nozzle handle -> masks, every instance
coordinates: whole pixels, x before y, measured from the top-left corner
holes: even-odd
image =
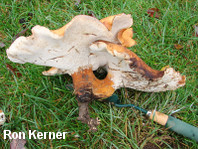
[[[149,116],[149,120],[150,119],[164,126],[170,130],[171,130],[177,133],[189,138],[198,142],[198,128],[187,123],[168,115],[161,113],[157,111],[153,110],[154,111],[148,111],[147,114]]]

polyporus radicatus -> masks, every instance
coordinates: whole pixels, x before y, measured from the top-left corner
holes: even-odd
[[[166,68],[162,71],[154,70],[147,65],[134,53],[126,48],[134,45],[137,43],[132,39],[133,33],[131,26],[133,22],[131,16],[132,15],[120,14],[118,15],[112,16],[99,20],[90,16],[80,15],[73,18],[68,24],[57,30],[50,30],[47,28],[37,25],[32,30],[32,35],[28,37],[20,37],[16,40],[14,42],[7,51],[8,58],[14,62],[21,63],[25,63],[27,62],[39,65],[52,66],[50,70],[43,72],[44,75],[64,74],[66,73],[72,76],[76,96],[77,96],[79,108],[79,120],[89,125],[91,130],[96,130],[96,126],[99,124],[99,120],[90,118],[88,111],[88,103],[95,99],[106,98],[112,95],[117,88],[126,87],[148,92],[156,92],[170,90],[174,90],[177,88],[185,85],[185,76],[182,76],[172,68]],[[100,67],[105,68],[108,73],[106,77],[102,80],[97,79],[93,72]]]

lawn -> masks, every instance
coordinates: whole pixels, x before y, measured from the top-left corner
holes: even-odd
[[[95,101],[90,104],[90,111],[91,117],[99,117],[101,122],[96,133],[88,132],[89,127],[77,120],[78,114],[78,105],[72,90],[67,89],[65,85],[73,83],[70,75],[64,75],[48,77],[42,75],[42,71],[47,70],[48,68],[31,64],[17,64],[10,61],[7,57],[6,50],[15,39],[19,35],[27,36],[31,35],[31,28],[36,25],[40,25],[52,29],[56,29],[61,27],[67,23],[75,16],[81,14],[94,16],[99,19],[112,15],[123,13],[131,14],[133,18],[134,39],[136,40],[137,45],[128,49],[134,52],[147,63],[151,67],[158,70],[167,65],[172,67],[186,76],[186,85],[174,91],[170,91],[157,93],[147,93],[125,88],[115,91],[122,103],[131,103],[146,109],[156,109],[163,113],[169,114],[190,124],[198,127],[198,57],[198,37],[195,36],[195,30],[194,26],[198,23],[198,0],[152,0],[148,1],[140,0],[113,0],[115,1],[102,0],[96,1],[84,0],[77,6],[75,1],[53,0],[36,0],[32,1],[18,0],[0,0],[0,42],[6,44],[0,48],[0,107],[4,112],[7,118],[5,124],[0,127],[0,148],[8,149],[11,141],[3,139],[3,130],[10,130],[14,132],[23,132],[28,133],[28,130],[37,130],[41,132],[68,132],[65,139],[27,139],[26,147],[29,149],[33,148],[37,149],[60,148],[135,148],[153,149],[162,148],[190,148],[194,149],[198,148],[198,144],[194,141],[177,134],[168,130],[162,126],[149,120],[140,112],[131,108],[118,108],[106,103]],[[146,10],[152,8],[159,8],[159,18],[150,17]],[[175,44],[179,44],[182,48],[175,47]],[[24,28],[28,29],[24,34]]]

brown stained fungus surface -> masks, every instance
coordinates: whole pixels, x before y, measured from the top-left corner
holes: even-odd
[[[114,51],[118,52],[119,53],[125,53],[129,55],[129,65],[131,69],[135,68],[137,72],[138,72],[144,77],[150,80],[155,80],[156,78],[160,78],[164,75],[164,71],[161,71],[155,70],[150,67],[141,59],[134,53],[124,47],[120,45],[109,43],[107,44],[107,48],[109,51],[114,53]]]
[[[92,69],[91,68],[87,69],[79,69],[79,71],[72,74],[72,76],[75,92],[80,102],[87,102],[92,100],[95,99],[105,98],[109,97],[114,93],[115,89],[112,87],[114,83],[111,80],[111,74],[109,73],[106,77],[105,79],[101,80],[97,79],[94,74]]]
[[[97,119],[90,118],[88,110],[88,106],[91,101],[95,99],[106,98],[112,95],[117,88],[125,87],[147,92],[157,92],[170,90],[174,90],[185,85],[185,76],[182,76],[172,68],[166,68],[162,71],[155,70],[150,67],[134,53],[125,47],[130,47],[136,44],[135,40],[132,39],[133,35],[133,29],[131,28],[133,21],[131,15],[119,14],[99,20],[93,17],[82,15],[74,17],[69,23],[57,30],[49,30],[48,28],[38,25],[32,28],[32,35],[28,37],[18,37],[7,50],[8,58],[12,61],[18,63],[32,63],[38,65],[49,66],[53,67],[49,70],[43,72],[43,75],[68,74],[72,76],[76,96],[78,101],[79,111],[79,115],[78,120],[89,125],[90,129],[94,131],[97,130],[96,126],[101,122]],[[96,78],[93,72],[101,67],[106,68],[107,74],[104,79],[100,80]]]

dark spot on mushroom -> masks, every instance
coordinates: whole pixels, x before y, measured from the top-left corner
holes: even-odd
[[[68,51],[69,52],[76,46],[72,46]]]
[[[40,57],[37,57],[42,61],[44,60]]]
[[[78,53],[80,53],[78,49],[75,48],[75,51]]]
[[[98,36],[96,34],[90,33],[84,33],[84,35],[91,36],[89,35],[94,36]]]
[[[120,60],[118,64],[119,65],[124,61],[122,60]]]
[[[77,91],[78,92],[76,96],[78,101],[81,102],[90,102],[92,99],[92,93],[91,89],[82,88]]]
[[[89,76],[85,74],[82,74],[82,78],[86,80],[87,82],[89,80]]]
[[[130,62],[129,66],[132,67],[136,68],[138,66],[138,62],[136,58],[130,58],[131,64]]]
[[[53,51],[50,49],[47,51],[50,53]]]
[[[48,59],[49,60],[55,60],[58,61],[55,59],[63,58],[65,56],[63,55],[55,57]]]
[[[166,84],[165,83],[164,88],[167,88],[168,86],[168,84]]]
[[[112,62],[113,65],[118,66],[116,63]]]
[[[131,58],[130,57],[130,61],[131,63],[129,65],[129,66],[131,69],[135,68],[137,72],[139,72],[142,76],[143,77],[147,78],[149,81],[153,81],[156,78],[162,77],[164,74],[164,72],[162,71],[155,70],[151,68],[144,62],[140,59],[138,59],[135,57]]]
[[[77,93],[76,96],[78,101],[84,103],[85,102],[89,102],[96,99],[99,99],[100,97],[94,95],[92,90],[88,84],[87,86],[82,87],[84,88],[77,89],[79,90],[75,92]]]

